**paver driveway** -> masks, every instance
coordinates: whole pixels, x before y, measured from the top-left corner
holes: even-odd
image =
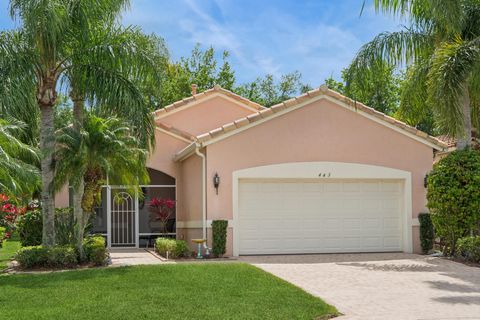
[[[334,305],[344,316],[338,320],[357,319],[374,320],[379,319],[392,320],[429,319],[480,319],[480,268],[472,267],[438,258],[398,253],[396,254],[339,254],[241,257],[242,259],[294,284]]]

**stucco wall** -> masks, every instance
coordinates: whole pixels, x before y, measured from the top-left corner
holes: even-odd
[[[198,155],[194,155],[182,162],[181,174],[177,188],[178,203],[177,210],[177,226],[180,228],[197,228],[201,227],[202,219],[202,160]]]
[[[432,166],[433,153],[432,148],[351,111],[338,106],[327,100],[319,100],[302,108],[291,112],[213,144],[207,147],[207,219],[232,219],[232,173],[237,170],[276,163],[323,161],[357,163],[383,166],[412,172],[412,214],[414,218],[426,209],[425,189],[423,185],[423,178]],[[221,177],[220,189],[217,197],[211,180],[216,171]],[[414,238],[414,248],[418,248],[418,239]]]
[[[182,110],[171,112],[159,119],[160,121],[170,125],[194,135],[202,134],[242,117],[252,114],[255,110],[245,108],[223,97],[216,96],[216,97],[202,101],[197,104]]]

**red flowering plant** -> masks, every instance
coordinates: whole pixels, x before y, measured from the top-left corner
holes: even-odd
[[[150,210],[156,215],[156,220],[160,221],[161,227],[161,233],[168,233],[167,226],[168,220],[172,217],[176,205],[176,201],[171,199],[153,198],[149,203]]]
[[[0,227],[4,227],[6,230],[5,235],[6,239],[10,237],[15,228],[15,224],[18,214],[21,212],[8,196],[4,194],[0,194]]]

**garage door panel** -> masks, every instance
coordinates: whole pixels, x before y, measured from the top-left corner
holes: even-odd
[[[268,180],[260,182],[256,181],[240,182],[239,191],[239,200],[238,225],[240,254],[320,253],[325,252],[355,252],[400,251],[402,246],[401,202],[402,192],[402,184],[396,181],[326,181],[318,182]]]

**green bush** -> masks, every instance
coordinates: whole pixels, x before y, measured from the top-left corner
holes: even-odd
[[[41,246],[31,246],[22,248],[17,252],[15,256],[15,260],[19,263],[22,268],[28,269],[42,267],[46,267],[48,263],[48,249]]]
[[[70,246],[57,246],[47,250],[48,259],[47,264],[48,267],[57,268],[68,268],[75,267],[78,263],[77,253],[74,247]]]
[[[5,234],[6,228],[4,227],[0,227],[0,248],[2,247],[5,236]]]
[[[22,246],[34,246],[42,244],[42,232],[43,228],[42,213],[40,209],[29,211],[19,217],[17,226]],[[75,222],[72,209],[70,208],[55,208],[55,224],[56,240],[57,244],[62,246],[74,244],[74,232]]]
[[[428,254],[431,249],[433,248],[434,238],[434,229],[430,214],[428,213],[421,213],[418,217],[420,225],[420,240],[422,251],[424,254]]]
[[[108,255],[105,243],[105,240],[103,236],[92,236],[84,239],[83,245],[87,261],[92,263],[95,265],[104,265],[106,261]]]
[[[212,221],[212,236],[213,240],[212,251],[213,255],[217,257],[220,257],[224,255],[226,251],[226,245],[227,233],[228,221],[226,220],[216,220]]]
[[[476,262],[480,262],[480,236],[473,237],[469,236],[471,237],[465,237],[458,240],[458,251],[462,257],[464,257],[467,261]]]
[[[28,211],[24,214],[20,216],[17,222],[17,226],[21,244],[23,247],[34,246],[40,245],[42,241],[42,228],[43,224],[42,219],[42,214],[40,209],[36,209],[34,210]]]
[[[77,258],[77,254],[74,248],[70,246],[59,246],[51,248],[46,248],[42,246],[31,246],[22,248],[16,253],[15,258],[22,268],[28,269],[35,268],[70,268],[76,266],[78,262]]]
[[[164,238],[157,238],[155,244],[156,251],[162,256],[167,258],[167,251],[168,253],[168,257],[173,259],[181,257],[186,257],[190,256],[190,250],[186,242],[187,241]]]
[[[444,249],[444,253],[450,255],[454,255],[458,239],[469,235],[472,230],[476,230],[480,219],[480,152],[472,150],[465,150],[461,151],[455,151],[435,164],[433,169],[428,177],[427,198],[432,220],[436,233],[446,245]]]

